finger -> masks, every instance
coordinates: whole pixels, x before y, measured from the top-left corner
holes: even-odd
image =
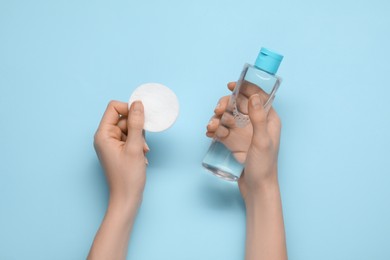
[[[225,127],[221,125],[220,125],[215,132],[215,137],[219,139],[222,139],[227,138],[230,132],[228,131],[230,130]]]
[[[210,138],[214,138],[215,134],[215,132],[206,132],[206,136]]]
[[[225,96],[221,98],[218,103],[214,111],[214,112],[218,117],[218,115],[222,115],[225,111],[227,107],[229,100],[230,96]]]
[[[130,108],[128,117],[127,121],[128,135],[127,133],[126,148],[127,148],[133,151],[138,150],[142,151],[145,143],[143,134],[144,118],[144,109],[143,105],[141,101],[137,101],[133,102]]]
[[[121,117],[119,120],[117,125],[121,130],[124,134],[127,134],[127,117]]]
[[[248,108],[249,113],[249,117],[253,127],[253,137],[254,139],[258,138],[265,133],[266,133],[267,119],[267,115],[265,110],[263,106],[263,102],[258,94],[257,94],[250,96]]]
[[[147,154],[150,150],[150,149],[147,143],[146,144],[145,130],[143,129],[142,133],[144,140],[144,144],[143,151],[144,149],[144,154]]]
[[[147,143],[145,141],[144,144],[143,150],[145,154],[149,152],[150,150],[150,149]]]
[[[123,134],[119,127],[118,127],[115,125],[104,125],[104,127],[102,126],[100,126],[95,134],[95,142],[101,140],[101,141],[110,139],[114,139],[120,141],[122,140],[122,134]]]
[[[119,122],[120,118],[120,115],[127,116],[128,114],[128,110],[127,103],[122,102],[118,101],[110,101],[103,116],[101,121],[100,126],[109,125],[115,125]]]
[[[233,155],[238,162],[242,164],[245,163],[246,158],[247,154],[247,152],[234,152]]]
[[[207,131],[210,132],[215,132],[217,129],[220,123],[220,119],[214,116],[215,117],[212,117],[207,126]]]
[[[228,113],[224,113],[221,118],[220,123],[222,125],[228,128],[234,128],[236,125],[235,120],[232,114]]]
[[[126,142],[127,138],[127,137],[122,131],[121,136],[121,140],[122,142]]]
[[[260,94],[260,95],[264,101],[264,96],[266,100],[267,100],[269,96],[268,93],[258,86],[252,83],[248,82],[244,83],[246,84],[241,84],[240,87],[240,93],[248,98],[255,94]]]
[[[229,82],[227,85],[229,90],[233,91],[236,86],[236,82]]]
[[[261,88],[256,85],[251,83],[246,83],[248,84],[244,84],[240,85],[240,94],[245,96],[245,97],[249,99],[253,94],[260,94],[262,99],[264,102],[269,99],[269,94]],[[229,82],[228,85],[228,89],[232,91],[234,90],[237,84],[236,82]]]

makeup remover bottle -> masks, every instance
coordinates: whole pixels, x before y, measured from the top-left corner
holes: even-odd
[[[235,88],[229,99],[229,103],[225,112],[234,117],[234,127],[244,128],[245,127],[252,127],[250,121],[248,114],[248,101],[250,96],[254,94],[259,94],[263,102],[265,110],[269,110],[275,97],[276,92],[281,84],[281,78],[275,75],[284,56],[262,47],[254,65],[245,64]],[[245,162],[240,163],[226,146],[222,143],[224,140],[214,139],[211,144],[202,162],[203,167],[215,175],[223,179],[230,181],[238,181],[245,166]]]

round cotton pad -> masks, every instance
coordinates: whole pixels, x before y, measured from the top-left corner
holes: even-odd
[[[135,89],[130,98],[129,103],[129,109],[133,102],[138,100],[142,102],[144,107],[145,121],[144,126],[144,130],[152,132],[158,132],[163,131],[167,129],[172,126],[178,116],[179,112],[179,105],[178,100],[174,92],[167,87],[161,84],[157,83],[147,83],[141,85]]]

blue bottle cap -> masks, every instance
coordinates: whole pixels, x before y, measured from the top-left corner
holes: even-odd
[[[256,67],[273,75],[276,74],[276,73],[283,58],[283,56],[277,53],[271,51],[265,48],[261,48],[255,63],[255,67]]]

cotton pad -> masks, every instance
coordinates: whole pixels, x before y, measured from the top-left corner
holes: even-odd
[[[141,85],[135,89],[130,98],[129,103],[129,109],[133,102],[138,100],[142,102],[144,107],[145,121],[144,126],[144,130],[151,132],[158,132],[163,131],[167,129],[172,126],[178,116],[179,112],[179,103],[177,98],[174,92],[167,87],[161,84],[157,83],[147,83]]]

